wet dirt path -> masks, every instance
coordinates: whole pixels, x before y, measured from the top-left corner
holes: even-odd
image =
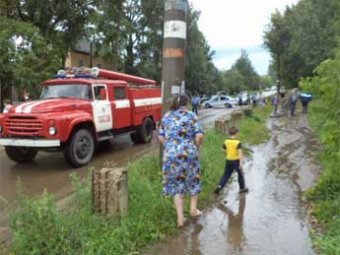
[[[319,166],[313,162],[319,145],[312,135],[305,116],[291,118],[269,119],[268,124],[272,131],[272,137],[269,142],[253,148],[252,158],[247,161],[244,168],[247,185],[251,191],[247,194],[238,195],[238,186],[236,178],[214,202],[212,206],[204,209],[204,214],[196,221],[191,220],[188,226],[178,235],[166,241],[147,248],[146,255],[247,255],[311,255],[315,254],[312,249],[307,224],[305,207],[301,198],[301,193],[309,188],[315,181],[320,171]]]

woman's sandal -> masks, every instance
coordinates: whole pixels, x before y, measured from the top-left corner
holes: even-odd
[[[191,213],[191,216],[194,217],[198,217],[202,215],[203,214],[202,211],[201,211],[198,209],[197,208],[195,213]]]

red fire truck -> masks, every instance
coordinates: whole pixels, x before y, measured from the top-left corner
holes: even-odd
[[[85,70],[79,70],[59,71],[56,78],[45,81],[42,85],[41,100],[27,102],[11,108],[8,113],[0,114],[0,145],[5,146],[5,151],[9,158],[19,163],[32,162],[39,150],[52,151],[63,151],[66,160],[72,167],[79,167],[89,163],[93,155],[96,145],[103,141],[107,140],[124,133],[130,133],[131,138],[134,143],[146,143],[150,141],[157,122],[160,120],[162,103],[161,90],[154,80],[96,68]]]

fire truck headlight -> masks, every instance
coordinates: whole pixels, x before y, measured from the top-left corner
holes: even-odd
[[[55,127],[51,126],[49,129],[49,134],[51,135],[55,135],[57,133],[57,129]]]

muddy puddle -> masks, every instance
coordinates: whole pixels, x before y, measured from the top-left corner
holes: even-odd
[[[237,180],[233,181],[214,202],[212,206],[204,209],[204,214],[198,219],[189,223],[179,234],[167,240],[147,248],[144,252],[145,255],[247,255],[314,255],[307,225],[305,206],[301,198],[302,192],[306,190],[315,182],[320,170],[313,160],[319,145],[312,135],[305,116],[300,117],[271,119],[267,122],[272,131],[272,137],[269,142],[252,148],[252,158],[247,161],[244,168],[247,185],[250,190],[248,194],[239,195]]]

